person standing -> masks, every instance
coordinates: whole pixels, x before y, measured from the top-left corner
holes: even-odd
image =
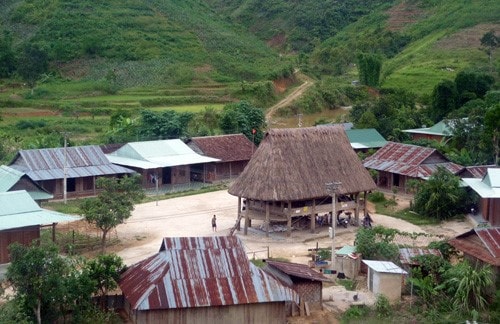
[[[216,219],[216,215],[213,215],[212,222],[212,226],[213,232],[216,232],[217,230]]]

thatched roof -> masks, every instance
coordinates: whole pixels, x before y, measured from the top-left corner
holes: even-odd
[[[290,201],[325,197],[329,195],[325,183],[342,182],[336,193],[341,194],[355,193],[375,189],[376,185],[352,148],[343,128],[339,126],[330,127],[314,127],[290,129],[272,129],[268,131],[248,164],[242,173],[229,188],[230,194],[251,199],[267,201]]]

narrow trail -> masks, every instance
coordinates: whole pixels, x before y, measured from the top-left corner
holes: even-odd
[[[312,79],[308,77],[303,74],[300,74],[300,79],[303,79],[304,81],[300,86],[295,89],[288,95],[276,104],[269,108],[267,112],[265,117],[268,125],[276,111],[282,108],[287,106],[297,99],[301,97],[305,91],[311,87],[315,83]]]

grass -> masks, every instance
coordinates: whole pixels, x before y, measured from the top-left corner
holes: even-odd
[[[377,213],[385,215],[404,220],[418,226],[427,225],[435,225],[440,224],[440,221],[436,219],[420,215],[412,211],[408,208],[403,209],[399,209],[396,202],[392,200],[385,200],[380,202],[374,202],[375,208]]]

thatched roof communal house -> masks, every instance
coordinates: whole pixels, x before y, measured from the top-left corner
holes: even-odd
[[[346,210],[354,211],[355,219],[359,222],[359,210],[366,212],[364,202],[360,200],[360,193],[364,193],[364,199],[368,191],[375,189],[376,185],[352,148],[344,130],[341,126],[315,127],[289,129],[272,129],[268,131],[245,169],[229,188],[229,193],[238,197],[238,220],[244,218],[244,235],[254,219],[265,220],[268,235],[270,222],[287,222],[287,235],[290,235],[292,227],[292,217],[309,217],[310,227],[313,232],[316,226],[316,215],[334,214]],[[335,207],[332,203],[332,196],[336,201]],[[337,184],[336,188],[331,188],[330,184]],[[332,222],[330,216],[328,222]]]

